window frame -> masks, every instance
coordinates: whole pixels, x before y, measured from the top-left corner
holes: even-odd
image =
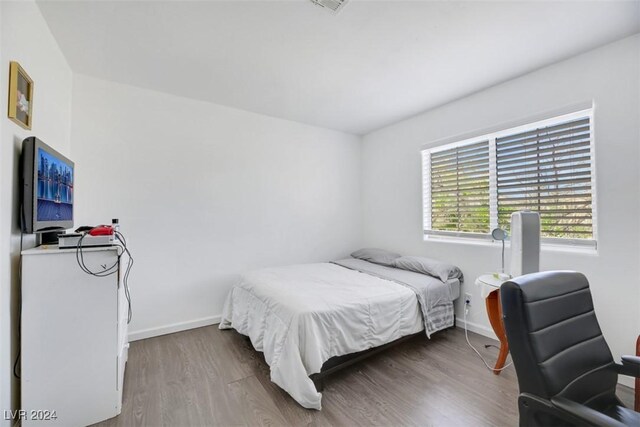
[[[473,137],[452,138],[445,142],[436,142],[426,145],[421,149],[422,167],[422,201],[423,223],[423,239],[469,241],[492,241],[491,231],[498,226],[498,212],[496,139],[539,128],[551,126],[583,118],[589,118],[589,132],[591,193],[592,237],[588,239],[573,238],[541,237],[541,243],[546,246],[572,247],[597,249],[598,236],[597,213],[596,160],[594,130],[594,105],[589,104],[571,112],[548,114],[542,119],[532,119],[519,122],[522,124],[502,126],[495,130],[474,133]],[[481,142],[489,140],[489,182],[490,231],[486,234],[482,233],[436,230],[431,230],[431,154],[462,146]]]

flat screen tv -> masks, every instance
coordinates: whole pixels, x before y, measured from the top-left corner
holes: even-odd
[[[23,225],[25,233],[40,233],[73,228],[74,180],[74,163],[40,140],[31,136],[23,141],[22,161],[23,175],[23,192],[22,205]]]

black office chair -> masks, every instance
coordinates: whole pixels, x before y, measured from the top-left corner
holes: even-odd
[[[520,391],[518,402],[520,414],[520,426],[640,426],[640,413],[625,407],[615,394],[618,374],[640,377],[640,357],[622,356],[622,365],[615,364],[610,350],[602,334],[595,314],[588,281],[581,273],[565,271],[555,271],[530,274],[510,280],[501,286],[500,293],[504,323],[513,361],[517,374]]]

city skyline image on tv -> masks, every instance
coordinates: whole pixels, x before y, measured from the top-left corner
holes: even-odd
[[[38,148],[37,189],[37,221],[67,221],[73,219],[73,168],[63,161],[41,148]]]

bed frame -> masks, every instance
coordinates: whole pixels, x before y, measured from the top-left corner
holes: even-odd
[[[324,381],[326,377],[332,374],[368,358],[386,350],[392,347],[420,336],[425,337],[424,330],[417,333],[405,336],[383,345],[366,350],[341,356],[336,356],[326,361],[323,365],[320,372],[315,374],[310,375],[310,379],[313,381],[317,391],[320,392],[324,389]],[[454,313],[454,319],[453,326],[442,330],[443,331],[449,330],[456,327],[456,317]]]

